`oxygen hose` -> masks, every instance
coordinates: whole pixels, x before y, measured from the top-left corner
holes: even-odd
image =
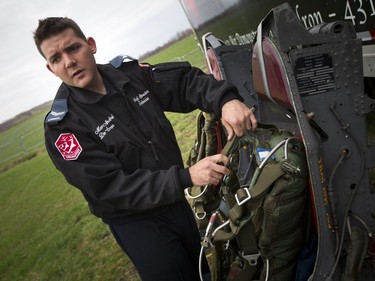
[[[203,281],[205,280],[203,280],[202,269],[202,260],[203,256],[204,246],[201,246],[199,257],[199,272],[200,280]]]
[[[186,188],[184,191],[186,196],[190,199],[196,199],[202,196],[206,191],[209,185],[206,185],[203,190],[200,194],[196,195],[195,196],[190,194],[188,190],[190,188]]]
[[[279,149],[284,145],[285,145],[284,152],[284,158],[287,159],[288,157],[288,150],[287,152],[288,147],[287,147],[290,140],[295,138],[293,137],[289,137],[291,138],[288,138],[279,142],[267,155],[260,164],[255,171],[252,179],[249,186],[249,189],[255,185],[258,179],[260,172],[267,163],[268,159]]]
[[[368,238],[368,234],[366,231],[359,227],[354,226],[350,233],[350,242],[347,253],[345,270],[342,272],[341,279],[343,281],[348,281],[357,280],[359,275],[360,269],[363,263],[369,241]]]
[[[331,102],[330,109],[340,124],[342,130],[346,132],[351,136],[354,143],[357,148],[362,161],[361,162],[358,179],[351,191],[351,194],[347,203],[344,214],[343,223],[338,252],[335,262],[329,274],[325,280],[327,281],[331,281],[338,265],[340,258],[340,254],[343,247],[345,231],[344,232],[346,222],[349,215],[349,210],[355,195],[361,183],[365,167],[365,156],[364,158],[365,153],[360,144],[353,134],[352,134],[348,123],[344,123],[343,119],[341,117],[335,109],[336,102]]]
[[[335,202],[336,200],[335,195],[335,191],[333,187],[333,179],[336,172],[338,168],[342,163],[344,159],[347,156],[348,152],[346,148],[341,151],[341,155],[334,168],[330,176],[327,188],[329,203],[330,201],[330,206],[331,214],[333,222],[333,227],[336,237],[336,244],[335,255],[338,255],[339,245],[338,223],[336,212],[336,207]]]
[[[204,281],[202,273],[202,261],[204,249],[204,244],[208,244],[209,242],[209,237],[214,223],[215,223],[218,212],[219,211],[215,211],[211,216],[208,224],[206,230],[202,245],[200,250],[199,259],[199,272],[200,280],[203,281]]]

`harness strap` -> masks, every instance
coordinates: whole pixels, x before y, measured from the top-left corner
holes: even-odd
[[[239,139],[236,135],[230,140],[228,141],[227,142],[221,152],[221,154],[226,155],[224,156],[228,156],[238,147]]]
[[[235,280],[249,280],[259,270],[258,259],[260,256],[253,224],[252,224],[249,210],[237,204],[234,195],[236,191],[241,190],[238,179],[235,173],[233,171],[231,175],[224,180],[224,185],[222,189],[226,203],[229,208],[229,221],[230,231],[219,230],[213,234],[212,240],[214,244],[220,241],[228,241],[235,238],[239,247],[241,256],[245,262],[241,275],[244,278]],[[235,136],[235,137],[226,143],[221,153],[229,157],[233,151],[238,150],[239,138]]]
[[[235,277],[235,281],[247,281],[252,280],[253,276],[257,273],[258,269],[258,267],[248,266],[244,268],[243,268],[241,272]]]
[[[270,188],[275,181],[286,173],[285,168],[285,161],[273,162],[275,161],[269,161],[263,165],[261,169],[257,168],[253,177],[255,178],[250,187],[240,187],[238,179],[234,172],[224,182],[223,193],[229,210],[228,214],[230,231],[218,230],[213,236],[212,242],[227,241],[235,238],[239,247],[241,256],[245,262],[243,269],[240,275],[236,277],[236,281],[251,280],[260,267],[258,261],[260,254],[256,237],[254,226],[251,220],[251,212],[259,207],[262,202],[264,195]],[[228,156],[236,149],[238,149],[239,141],[242,145],[243,141],[235,137],[224,146],[222,154]]]
[[[237,204],[240,206],[247,202],[247,201],[251,199],[255,199],[264,194],[269,188],[272,184],[274,182],[280,177],[286,173],[283,169],[283,162],[270,162],[266,165],[260,170],[258,167],[254,175],[254,179],[256,177],[258,178],[256,182],[253,186],[248,188],[244,187],[245,188],[238,189],[235,196]]]

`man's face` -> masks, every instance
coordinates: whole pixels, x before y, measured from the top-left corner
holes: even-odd
[[[44,40],[41,45],[41,49],[47,61],[47,68],[64,82],[71,86],[88,89],[95,91],[95,87],[98,83],[97,79],[99,75],[96,66],[94,55],[96,51],[96,45],[93,38],[89,38],[84,40],[76,35],[73,30],[70,28],[60,33],[52,36]]]

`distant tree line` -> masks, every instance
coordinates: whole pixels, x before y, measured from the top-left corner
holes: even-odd
[[[47,112],[51,106],[52,105],[52,101],[48,101],[44,103],[31,109],[21,113],[14,117],[0,124],[0,133],[5,131],[12,127],[21,123],[26,120],[43,111]]]
[[[153,50],[147,52],[139,56],[138,60],[141,61],[142,61],[147,58],[152,56],[163,50],[177,42],[192,34],[192,30],[191,29],[187,29],[179,32],[175,35],[167,42],[161,46],[157,47]]]

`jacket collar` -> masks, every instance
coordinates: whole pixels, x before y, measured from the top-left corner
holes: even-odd
[[[62,83],[56,95],[56,99],[67,99],[69,96],[75,100],[84,103],[89,104],[93,104],[98,102],[105,96],[98,93],[88,90],[71,86],[64,83]],[[103,80],[109,82],[112,86],[116,92],[121,91],[124,85],[130,81],[129,76],[124,72],[116,68],[109,64],[102,65],[101,63],[97,65],[99,71],[103,78]]]

